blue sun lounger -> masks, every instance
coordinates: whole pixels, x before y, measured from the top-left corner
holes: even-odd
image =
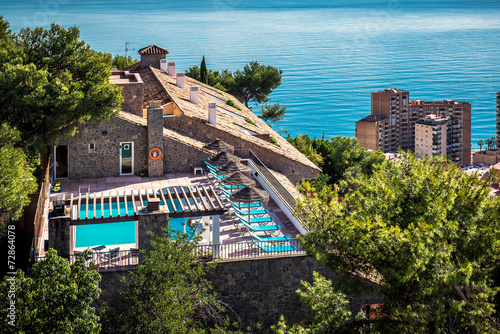
[[[241,206],[238,205],[238,203],[231,201],[230,200],[231,205],[237,208],[248,208],[248,203],[241,203]],[[252,202],[254,203],[250,203],[250,208],[263,207],[263,203],[259,202]]]
[[[258,241],[253,240],[253,243],[258,247],[266,252],[288,252],[296,250],[296,247],[292,245],[283,245],[269,246],[269,243],[258,242]]]
[[[290,237],[286,236],[266,237],[260,237],[258,236],[254,233],[250,231],[249,230],[249,234],[257,241],[261,243],[270,242],[282,242],[289,241],[290,239]]]
[[[248,221],[248,217],[245,217],[237,213],[236,212],[236,216],[243,222],[252,224],[253,223],[260,223],[258,224],[265,223],[270,223],[274,221],[272,217],[268,216],[264,217],[258,217],[250,218],[250,222]]]
[[[253,226],[245,222],[240,222],[250,231],[256,232],[267,231],[276,231],[281,229],[282,228],[278,225],[267,225],[259,226],[261,225],[255,226]]]
[[[250,210],[250,215],[260,215],[267,214],[270,212],[266,209],[261,209],[259,210]],[[242,210],[239,208],[233,205],[232,206],[232,207],[236,213],[237,213],[243,216],[248,216],[248,210]]]

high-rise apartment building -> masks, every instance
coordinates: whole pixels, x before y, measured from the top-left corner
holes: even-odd
[[[453,161],[462,166],[470,164],[471,150],[471,106],[469,102],[449,100],[437,101],[409,100],[409,92],[401,89],[384,89],[386,90],[371,93],[371,115],[356,122],[356,134],[361,146],[374,150],[380,149],[383,153],[396,152],[400,149],[415,151],[415,123],[429,114],[441,117],[450,117],[451,137],[451,150],[447,150],[447,154]]]
[[[422,158],[425,156],[431,156],[436,154],[443,155],[449,155],[453,149],[452,142],[452,122],[450,116],[442,117],[434,115],[428,115],[417,121],[415,125],[415,153],[418,158]]]

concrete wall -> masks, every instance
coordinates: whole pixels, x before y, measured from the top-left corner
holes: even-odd
[[[265,142],[263,139],[255,138],[255,142],[244,141],[240,138],[209,125],[204,122],[186,117],[181,116],[179,117],[168,117],[164,118],[164,126],[204,142],[210,142],[218,138],[234,146],[235,149],[251,149],[267,167],[285,175],[293,184],[297,184],[302,178],[316,178],[318,174],[317,170],[290,159],[284,156],[279,155],[275,152],[268,149],[264,148],[257,143],[260,141]]]
[[[309,308],[303,305],[295,291],[302,287],[300,280],[313,282],[313,270],[332,280],[345,281],[345,277],[332,272],[312,259],[305,256],[295,256],[293,257],[286,257],[219,262],[215,270],[209,273],[207,277],[212,283],[215,291],[219,294],[221,298],[239,317],[240,325],[255,327],[258,322],[265,328],[277,323],[281,314],[285,315],[287,321],[292,322],[312,321],[313,315]],[[103,291],[99,303],[113,298],[125,287],[120,282],[120,277],[128,274],[128,270],[102,272],[101,290]],[[380,303],[383,299],[378,295],[371,295],[352,298],[351,305],[354,310],[359,309],[360,305]]]

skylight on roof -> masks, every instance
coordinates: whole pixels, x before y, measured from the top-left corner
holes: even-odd
[[[203,92],[206,96],[217,101],[225,104],[226,102],[226,101],[218,97],[213,95],[206,92]]]
[[[240,120],[245,120],[245,118],[244,117],[230,111],[226,109],[222,108],[218,106],[217,105],[217,110],[224,113],[229,115]]]
[[[257,135],[258,133],[248,129],[240,126],[238,125],[236,125],[238,129],[240,129],[242,131],[251,135]]]

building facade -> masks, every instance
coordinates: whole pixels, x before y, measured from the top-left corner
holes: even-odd
[[[434,115],[438,117],[449,117],[451,132],[451,149],[447,150],[450,159],[461,166],[470,164],[471,154],[471,107],[470,102],[450,100],[436,101],[410,100],[408,91],[397,89],[384,89],[386,90],[371,93],[371,115],[356,122],[356,134],[361,146],[371,149],[380,150],[385,153],[396,152],[400,149],[414,151],[416,147],[415,128],[416,122],[429,115]],[[377,137],[378,141],[373,138]]]
[[[451,134],[451,130],[452,130],[450,117],[441,117],[433,115],[429,115],[417,121],[415,125],[415,153],[418,158],[422,158],[425,156],[431,156],[436,154],[441,155],[449,155],[449,151],[452,149]]]

